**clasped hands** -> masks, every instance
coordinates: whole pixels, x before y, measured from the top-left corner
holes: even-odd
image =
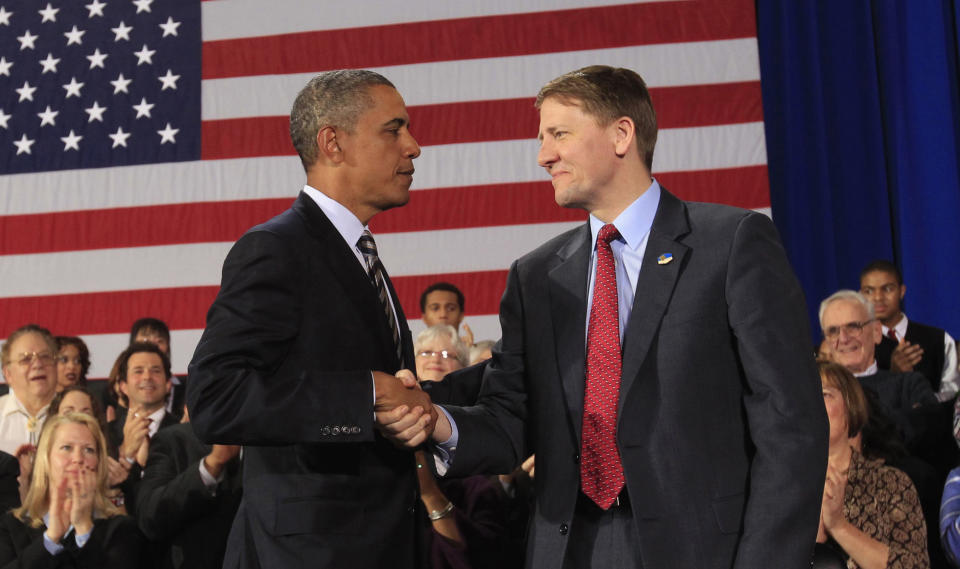
[[[413,373],[408,370],[401,370],[394,376],[374,370],[375,400],[374,408],[376,420],[375,425],[379,432],[399,447],[414,448],[424,443],[433,435],[434,440],[442,441],[449,438],[451,429],[446,417],[432,402],[428,394],[421,389]]]

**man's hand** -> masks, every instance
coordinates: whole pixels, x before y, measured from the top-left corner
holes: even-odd
[[[148,434],[151,420],[142,407],[137,406],[129,410],[123,429],[123,439],[119,453],[121,458],[135,459],[141,466],[145,465],[149,449]]]
[[[891,370],[897,372],[905,372],[914,371],[915,367],[922,360],[923,352],[923,348],[918,344],[913,344],[902,338],[898,345],[893,351],[891,357]]]
[[[469,348],[474,345],[474,335],[472,331],[468,325],[464,323],[461,327],[463,334],[461,335],[461,339],[465,345]]]
[[[238,456],[241,448],[239,445],[224,445],[214,444],[210,453],[204,459],[204,465],[208,473],[215,478],[218,478],[229,461]]]
[[[374,371],[376,427],[382,434],[401,447],[414,448],[424,442],[433,431],[437,418],[437,413],[428,395],[420,387],[410,370],[401,370],[395,377],[382,372]]]

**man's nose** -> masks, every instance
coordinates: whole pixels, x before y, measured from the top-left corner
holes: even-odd
[[[538,165],[542,167],[546,167],[556,161],[556,153],[554,147],[549,141],[545,139],[541,143],[537,158]]]
[[[409,140],[406,147],[405,155],[411,158],[415,158],[419,157],[421,153],[421,149],[418,143],[412,134],[407,133]]]

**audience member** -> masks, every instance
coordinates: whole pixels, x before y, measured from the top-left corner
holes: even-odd
[[[118,459],[131,465],[130,473],[122,486],[127,511],[134,514],[136,492],[140,482],[141,472],[147,461],[151,439],[159,429],[178,424],[179,419],[167,412],[165,405],[171,384],[170,362],[166,355],[157,345],[150,343],[132,343],[118,358],[118,383],[120,391],[127,398],[129,409],[125,417],[116,419],[108,424],[108,433],[111,442],[118,450]]]
[[[414,348],[417,379],[422,382],[427,381],[435,382],[440,380],[450,372],[468,366],[469,349],[457,334],[457,330],[452,325],[438,324],[433,325],[419,333],[414,343]]]
[[[887,567],[924,568],[929,566],[926,542],[926,529],[916,492],[908,477],[897,469],[883,465],[883,460],[867,460],[853,446],[852,441],[867,423],[868,407],[861,386],[846,367],[833,363],[820,363],[824,402],[830,423],[829,458],[817,542],[833,542],[849,559],[847,568],[880,569]]]
[[[840,290],[823,301],[820,306],[820,322],[825,337],[829,342],[833,361],[842,365],[857,377],[862,387],[875,393],[886,414],[893,419],[911,450],[914,445],[923,443],[922,439],[930,427],[929,415],[936,407],[927,412],[918,411],[923,407],[936,405],[937,399],[926,379],[917,372],[899,373],[878,369],[874,354],[875,345],[880,342],[880,324],[876,320],[871,303],[859,293],[851,290]]]
[[[130,344],[144,342],[157,345],[167,358],[172,360],[171,338],[169,328],[165,322],[155,318],[148,317],[139,319],[132,324],[130,335]],[[171,375],[171,382],[170,395],[166,403],[167,411],[179,418],[183,410],[186,387],[186,377]]]
[[[96,420],[87,414],[70,413],[50,418],[40,439],[31,487],[22,506],[0,517],[0,565],[7,567],[39,568],[74,567],[105,569],[142,567],[142,537],[131,517],[122,516],[106,496],[107,479],[105,439]]]
[[[57,369],[57,392],[61,391],[65,388],[74,385],[86,385],[87,375],[90,365],[90,356],[89,351],[84,341],[78,337],[68,336],[56,336],[56,341],[58,346]]]
[[[19,462],[14,456],[0,450],[0,512],[5,512],[13,508],[20,506],[22,502],[19,490],[19,479],[20,469]]]
[[[918,371],[926,377],[940,401],[950,401],[955,397],[960,387],[960,377],[955,340],[944,330],[909,320],[901,308],[906,290],[899,268],[887,261],[880,260],[869,263],[862,271],[860,277],[860,292],[873,303],[876,316],[882,326],[882,339],[876,349],[876,357],[879,368],[897,372]]]
[[[492,349],[496,342],[492,340],[482,340],[475,343],[470,349],[470,358],[469,365],[474,365],[492,358]]]
[[[223,564],[227,538],[241,499],[240,446],[206,445],[199,440],[188,422],[162,429],[151,442],[149,456],[138,493],[137,513],[141,531],[157,545],[157,567],[163,569],[219,569]]]
[[[55,394],[57,383],[57,370],[54,359],[58,352],[56,342],[48,330],[33,324],[28,324],[11,333],[0,351],[3,374],[12,391],[0,398],[0,450],[16,456],[22,445],[36,445],[50,402]]]
[[[437,282],[427,287],[421,295],[420,300],[420,305],[423,321],[428,327],[440,324],[447,324],[453,326],[459,333],[465,310],[465,298],[463,294],[455,285],[445,282]],[[463,341],[468,348],[474,344],[473,332],[468,325],[463,324]]]
[[[960,568],[960,466],[949,472],[943,491],[940,513],[939,533],[943,549],[953,567]]]

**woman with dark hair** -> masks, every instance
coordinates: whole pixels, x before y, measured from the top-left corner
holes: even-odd
[[[882,569],[886,568],[919,569],[929,567],[925,524],[916,491],[909,478],[900,470],[884,465],[882,459],[868,460],[855,448],[855,440],[868,421],[868,404],[858,380],[844,367],[838,364],[821,362],[819,366],[823,389],[823,395],[830,426],[829,459],[817,541],[835,546],[846,557],[848,569]]]
[[[143,539],[133,519],[122,515],[106,496],[107,476],[105,439],[96,418],[82,413],[69,413],[49,418],[40,437],[31,485],[22,506],[0,517],[0,566],[32,568],[47,567],[140,568]]]
[[[56,336],[58,349],[57,368],[58,376],[57,391],[61,391],[65,388],[74,385],[86,385],[87,375],[90,365],[90,359],[89,350],[83,340],[78,337],[68,336]]]

